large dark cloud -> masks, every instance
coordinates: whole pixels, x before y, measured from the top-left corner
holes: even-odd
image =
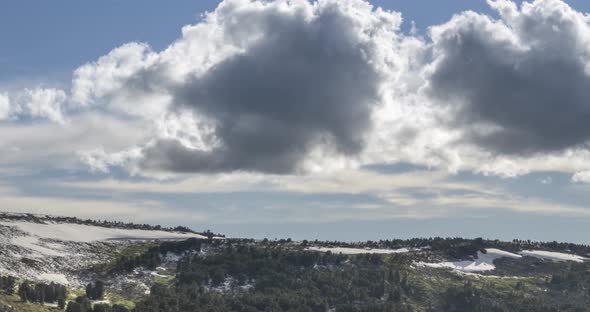
[[[434,32],[434,48],[437,63],[430,77],[430,95],[453,108],[452,126],[463,129],[468,140],[494,153],[527,155],[531,154],[554,152],[586,144],[590,138],[590,75],[586,72],[588,51],[586,40],[588,33],[588,24],[580,21],[580,16],[559,1],[538,1],[523,11],[505,11],[503,20],[494,23],[486,17],[474,14],[463,14]]]
[[[454,168],[473,168],[510,175],[528,170],[522,161],[561,156],[571,152],[580,158],[590,139],[590,18],[559,0],[539,0],[520,6],[506,0],[488,1],[499,14],[498,18],[472,12],[459,13],[446,23],[430,28],[430,40],[411,34],[399,34],[400,15],[373,8],[364,0],[282,1],[254,1],[226,0],[198,24],[184,27],[181,38],[162,51],[156,53],[143,44],[126,45],[77,70],[73,93],[80,99],[106,100],[111,108],[156,122],[154,139],[129,153],[131,168],[180,172],[212,172],[251,171],[274,173],[289,173],[353,163],[388,162],[402,160]]]
[[[164,140],[145,149],[143,167],[185,172],[249,170],[278,173],[295,172],[313,148],[320,146],[342,155],[355,155],[363,150],[365,136],[370,129],[372,108],[377,102],[380,76],[371,62],[371,43],[362,38],[352,17],[335,3],[310,16],[288,13],[273,9],[241,13],[233,18],[244,27],[253,27],[245,23],[255,22],[261,38],[243,52],[224,60],[200,75],[183,82],[174,91],[174,108],[181,110],[187,108],[200,116],[204,116],[215,125],[214,134],[220,144],[211,150],[205,151],[188,148],[174,140]]]

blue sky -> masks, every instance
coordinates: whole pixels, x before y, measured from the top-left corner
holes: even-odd
[[[132,41],[147,42],[156,50],[164,48],[179,36],[181,27],[185,25],[195,23],[203,12],[214,10],[219,1],[195,1],[185,0],[175,1],[174,5],[165,5],[159,1],[115,1],[111,0],[92,3],[82,3],[72,0],[61,1],[57,3],[27,0],[4,4],[0,16],[0,35],[5,42],[0,49],[3,70],[0,74],[0,80],[9,83],[15,80],[44,80],[48,77],[69,81],[72,71],[82,64],[106,54],[113,48]],[[484,1],[457,0],[453,1],[373,1],[373,5],[401,12],[406,20],[405,27],[409,27],[409,22],[414,20],[418,28],[423,29],[431,25],[445,22],[455,13],[466,10],[474,10],[482,12],[491,12]],[[590,5],[581,1],[567,1],[574,7],[587,11]]]
[[[113,48],[131,41],[146,42],[157,50],[165,47],[178,37],[182,26],[195,23],[203,12],[214,10],[219,1],[197,1],[183,0],[177,1],[171,6],[154,0],[140,1],[117,1],[111,0],[94,3],[82,3],[72,0],[61,1],[57,3],[27,0],[2,4],[0,15],[0,35],[5,42],[0,48],[1,62],[3,69],[0,78],[5,84],[17,80],[43,80],[48,77],[69,80],[73,70],[82,64],[106,54]],[[434,1],[430,0],[410,1],[393,0],[389,1],[378,0],[371,3],[382,8],[402,12],[405,21],[404,29],[408,29],[412,20],[419,29],[423,30],[429,26],[445,22],[454,14],[468,9],[494,15],[484,1],[458,0]],[[583,12],[590,11],[590,4],[585,1],[565,1],[571,6]]]
[[[190,226],[197,229],[207,228],[233,236],[357,240],[423,236],[455,236],[590,242],[584,235],[590,225],[590,171],[585,86],[590,60],[590,25],[584,14],[590,11],[588,2],[548,0],[521,6],[502,0],[491,6],[484,1],[372,1],[372,10],[362,0],[326,1],[315,7],[305,1],[289,4],[236,1],[213,2],[176,0],[172,6],[158,1],[45,2],[21,1],[0,5],[0,152],[0,206],[6,210]],[[559,71],[562,83],[549,76]]]

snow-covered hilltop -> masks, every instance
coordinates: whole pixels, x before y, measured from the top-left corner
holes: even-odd
[[[51,221],[42,224],[23,221],[0,221],[0,225],[11,227],[18,231],[27,233],[25,240],[17,238],[12,241],[18,244],[26,242],[23,247],[32,247],[31,242],[35,245],[39,245],[39,239],[84,242],[88,243],[98,241],[121,240],[151,240],[186,239],[191,237],[204,239],[208,237],[200,234],[173,232],[157,230],[146,230],[130,229],[110,228],[98,226],[64,223],[56,223]]]
[[[469,300],[507,303],[503,311],[536,311],[530,304],[540,304],[533,298],[545,298],[541,305],[553,304],[558,308],[562,302],[581,302],[577,307],[587,307],[587,291],[590,287],[590,246],[569,243],[452,238],[422,238],[353,242],[280,239],[223,238],[208,231],[200,233],[181,226],[167,228],[155,225],[89,220],[75,218],[25,214],[4,214],[0,212],[0,311],[26,311],[31,306],[48,308],[34,311],[53,311],[59,300],[55,295],[60,288],[62,303],[86,300],[96,305],[125,306],[136,311],[152,311],[149,307],[178,302],[179,306],[194,303],[187,311],[201,310],[203,301],[219,304],[221,299],[246,305],[262,298],[278,307],[282,301],[276,294],[276,289],[292,298],[298,298],[297,307],[302,306],[313,296],[316,303],[329,300],[339,307],[344,299],[364,292],[365,302],[375,305],[411,302],[416,307],[437,307],[435,311],[447,311],[446,307],[457,302],[455,298],[464,296]],[[354,299],[348,301],[349,307],[357,307],[361,301]],[[322,304],[314,306],[322,310],[334,310]],[[232,306],[227,305],[220,310],[233,311]],[[336,292],[318,292],[319,289],[330,289]],[[316,289],[302,294],[299,289]]]
[[[178,262],[187,257],[206,257],[211,254],[227,252],[225,246],[237,243],[253,248],[270,248],[279,247],[297,253],[302,253],[302,259],[331,259],[358,258],[371,259],[369,263],[379,263],[378,258],[404,259],[413,265],[409,268],[420,274],[458,274],[464,276],[510,277],[515,276],[539,276],[557,272],[574,264],[586,265],[590,260],[590,246],[551,242],[550,243],[523,241],[504,242],[479,239],[445,238],[420,238],[405,240],[386,240],[363,242],[340,242],[276,240],[232,239],[218,240],[219,236],[208,231],[200,233],[181,226],[172,228],[143,224],[86,220],[68,217],[5,213],[0,213],[0,275],[11,276],[35,282],[55,282],[73,289],[80,289],[90,282],[100,279],[108,285],[110,291],[135,298],[145,297],[153,283],[174,281]]]
[[[524,257],[530,257],[539,259],[545,261],[560,262],[571,261],[581,263],[590,259],[576,255],[567,253],[538,250],[525,250],[521,251],[517,254],[494,248],[488,248],[483,252],[478,250],[476,259],[451,262],[452,261],[445,261],[436,263],[418,262],[415,264],[419,267],[444,268],[448,268],[458,272],[465,272],[469,273],[474,272],[478,272],[491,271],[497,269],[493,261],[502,258],[520,259]]]
[[[83,221],[78,219],[24,214],[0,213],[0,273],[6,274],[38,281],[53,281],[65,284],[79,284],[79,272],[93,264],[107,261],[118,251],[138,242],[160,240],[182,240],[190,238],[207,239],[206,235],[189,232],[181,232],[170,229],[153,229],[161,227],[141,226],[150,229],[137,229],[138,225],[89,221]]]

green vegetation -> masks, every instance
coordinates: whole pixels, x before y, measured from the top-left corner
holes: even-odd
[[[65,286],[59,284],[53,283],[48,284],[42,283],[38,283],[34,284],[27,281],[24,281],[19,285],[18,290],[18,295],[23,302],[33,302],[41,304],[50,303],[57,303],[58,306],[64,307],[67,296],[67,290]]]
[[[0,293],[0,311],[5,312],[44,312],[55,311],[58,309],[53,307],[38,304],[34,304],[25,302],[22,302],[18,295],[15,294],[9,295],[5,293]]]
[[[149,241],[138,241],[131,244],[126,245],[122,248],[113,253],[110,260],[103,262],[94,264],[88,270],[99,274],[106,274],[115,271],[117,267],[121,266],[122,262],[128,259],[133,259],[137,257],[140,257],[144,254],[151,248],[153,248],[159,245],[159,242]]]
[[[589,251],[587,246],[555,243],[540,243],[524,241],[505,242],[476,239],[472,240],[457,238],[433,238],[355,243],[321,242],[294,242],[290,240],[260,241],[245,239],[207,240],[190,239],[184,241],[140,242],[122,249],[99,271],[92,271],[91,276],[96,279],[83,290],[72,290],[64,295],[61,286],[56,284],[42,285],[0,276],[0,311],[42,311],[65,310],[40,304],[66,298],[62,304],[67,312],[135,312],[242,311],[246,312],[265,311],[355,312],[372,311],[587,311],[590,304],[590,262],[552,262],[530,257],[516,258],[499,258],[494,262],[495,270],[481,274],[465,274],[446,269],[417,265],[419,261],[434,262],[452,259],[463,260],[471,258],[486,248],[497,248],[514,252],[527,248],[566,252],[574,250],[581,255]],[[340,246],[359,248],[391,248],[410,247],[414,250],[407,253],[346,255],[305,250],[310,245],[331,247]],[[142,281],[152,286],[149,295],[144,295],[141,288],[126,289],[124,285],[113,286],[112,278],[127,274],[136,268],[150,269]],[[176,263],[164,261],[168,252],[180,257]],[[2,304],[18,308],[4,310]]]
[[[86,297],[92,300],[99,300],[103,299],[104,293],[104,282],[103,282],[99,280],[95,282],[87,284],[85,291]]]
[[[153,270],[162,262],[161,256],[170,253],[181,253],[187,250],[200,250],[202,244],[205,240],[191,238],[183,241],[145,242],[140,242],[128,246],[118,252],[111,260],[104,263],[95,264],[90,270],[100,274],[111,274],[125,272],[129,272],[138,267],[144,267]]]
[[[305,251],[289,243],[234,241],[227,241],[217,248],[217,252],[203,256],[197,255],[185,258],[178,263],[176,284],[170,286],[154,285],[149,297],[138,303],[134,311],[141,312],[166,311],[437,311],[586,311],[590,301],[590,263],[570,264],[562,263],[554,274],[523,277],[505,277],[474,275],[462,275],[446,270],[418,267],[412,265],[417,255],[405,254],[377,255],[373,254],[355,255],[342,255]],[[443,254],[467,254],[470,246],[485,245],[482,241],[475,240],[459,248],[454,244],[435,247]],[[553,263],[547,264],[554,269]]]
[[[105,296],[105,299],[109,302],[110,302],[114,305],[115,305],[126,308],[126,309],[131,310],[135,308],[135,302],[125,297],[118,293],[112,292],[107,292]]]

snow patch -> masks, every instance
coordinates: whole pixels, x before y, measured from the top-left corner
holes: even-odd
[[[61,251],[59,245],[55,244],[46,244],[46,246],[40,245],[40,241],[38,237],[26,236],[20,236],[12,239],[11,243],[29,250],[33,251],[35,257],[46,256],[64,257],[67,255]]]
[[[156,271],[153,271],[145,270],[141,273],[146,274],[151,275],[151,276],[167,278],[171,276],[170,275],[166,275],[160,274]],[[139,274],[139,273],[140,272],[136,273]]]
[[[569,261],[578,262],[580,263],[590,259],[582,257],[577,255],[565,253],[547,251],[539,250],[524,250],[519,253],[524,256],[528,256],[537,258],[545,260],[549,260],[557,262]]]
[[[151,292],[150,288],[145,284],[145,283],[142,282],[138,283],[138,286],[143,289],[145,295],[149,295]]]
[[[304,250],[314,251],[325,252],[329,251],[336,254],[345,254],[349,255],[360,254],[387,254],[402,253],[406,253],[410,251],[408,248],[392,249],[371,249],[340,247],[319,247],[311,246],[313,247],[308,247]]]
[[[64,285],[69,285],[69,282],[64,274],[47,273],[43,273],[38,276],[38,280],[50,283],[52,282]]]
[[[523,256],[494,248],[487,248],[485,254],[478,250],[477,259],[472,261],[470,260],[454,262],[429,263],[421,262],[415,263],[419,266],[422,266],[434,268],[448,268],[462,272],[475,272],[490,271],[495,269],[494,260],[504,257],[517,259]]]

